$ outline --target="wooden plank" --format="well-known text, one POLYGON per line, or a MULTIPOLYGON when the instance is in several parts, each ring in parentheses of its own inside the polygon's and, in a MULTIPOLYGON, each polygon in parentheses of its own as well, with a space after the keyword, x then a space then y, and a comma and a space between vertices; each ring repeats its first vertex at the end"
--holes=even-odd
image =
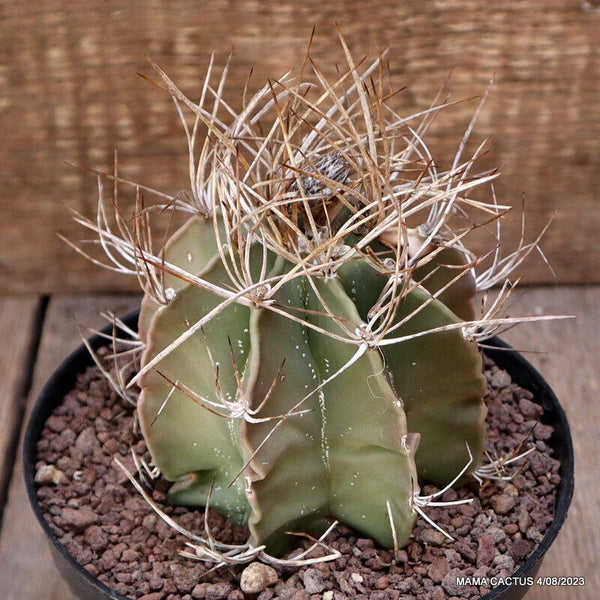
MULTIPOLYGON (((40 600, 74 600, 72 596, 56 571, 44 535, 30 511, 23 480, 20 450, 19 455, 11 483, 0 539, 0 598, 7 600, 35 599, 40 600)), ((139 299, 135 297, 96 296, 92 298, 82 297, 60 297, 51 300, 47 311, 28 406, 29 410, 49 376, 66 356, 81 343, 74 319, 92 327, 97 327, 103 323, 98 310, 113 310, 116 314, 123 315, 139 305, 139 299)))
POLYGON ((527 596, 527 600, 563 599, 590 600, 597 597, 600 586, 600 572, 597 567, 597 558, 600 547, 600 525, 596 517, 600 512, 600 490, 597 461, 600 444, 597 425, 600 420, 600 405, 597 400, 600 389, 600 366, 598 360, 598 341, 600 337, 600 288, 592 287, 544 288, 521 291, 510 310, 512 316, 530 314, 568 314, 577 315, 573 320, 540 322, 521 325, 502 336, 516 348, 542 353, 529 353, 525 356, 543 375, 555 392, 568 416, 574 441, 576 473, 574 497, 567 520, 556 541, 548 553, 541 568, 541 575, 556 576, 585 576, 585 588, 555 588, 535 587, 527 596))
POLYGON ((37 318, 40 301, 39 297, 0 297, 0 370, 0 440, 0 516, 3 509, 3 502, 12 470, 14 447, 17 441, 25 404, 31 359, 32 346, 35 342, 36 336, 37 318))
MULTIPOLYGON (((561 282, 599 282, 600 246, 595 243, 600 224, 597 178, 600 167, 600 17, 578 0, 510 0, 492 5, 480 0, 450 0, 446 2, 356 2, 315 0, 267 2, 227 2, 208 0, 180 11, 170 3, 151 2, 143 12, 134 4, 113 0, 50 0, 46 2, 0 0, 0 84, 0 126, 4 141, 0 149, 6 210, 0 242, 0 286, 7 291, 61 293, 76 291, 133 289, 134 281, 98 271, 78 257, 55 237, 55 229, 76 240, 83 234, 70 221, 63 202, 91 217, 94 213, 96 178, 63 165, 64 161, 110 171, 114 148, 121 153, 122 175, 173 194, 189 186, 185 140, 168 96, 136 77, 137 70, 152 75, 143 55, 152 56, 193 98, 201 92, 199 80, 213 50, 222 64, 233 46, 227 98, 237 106, 251 66, 255 71, 249 89, 256 90, 269 77, 280 77, 302 56, 313 24, 317 28, 312 51, 330 76, 343 61, 332 23, 338 22, 356 56, 375 56, 389 44, 394 83, 408 89, 393 100, 401 114, 428 107, 450 72, 454 99, 480 95, 494 74, 495 84, 476 131, 478 140, 491 133, 491 153, 483 159, 481 167, 500 166, 503 176, 495 185, 500 202, 518 205, 524 194, 530 214, 530 232, 537 233, 556 209, 562 209, 547 237, 548 254, 561 282), (36 252, 25 242, 35 232, 36 252)), ((437 162, 447 165, 475 107, 475 101, 458 105, 433 124, 429 138, 437 162)), ((528 282, 551 281, 551 275, 540 260, 527 265, 528 282)))

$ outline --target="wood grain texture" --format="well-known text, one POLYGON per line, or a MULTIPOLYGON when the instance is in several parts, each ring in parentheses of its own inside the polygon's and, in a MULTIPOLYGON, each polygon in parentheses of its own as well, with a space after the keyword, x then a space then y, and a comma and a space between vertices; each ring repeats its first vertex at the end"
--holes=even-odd
MULTIPOLYGON (((54 566, 46 540, 29 507, 22 475, 21 449, 13 473, 7 504, 3 515, 0 542, 0 598, 7 600, 37 599, 42 600, 73 600, 66 585, 60 578, 54 566)), ((112 310, 117 314, 122 315, 139 306, 139 299, 131 297, 98 296, 93 298, 87 297, 60 297, 51 301, 48 307, 28 404, 28 411, 48 378, 64 358, 81 343, 74 319, 93 328, 106 323, 98 315, 99 310, 112 310)))
MULTIPOLYGON (((581 0, 511 0, 494 4, 480 0, 381 0, 373 2, 271 0, 207 1, 148 0, 141 5, 113 0, 51 0, 44 2, 0 0, 0 162, 3 172, 0 200, 4 217, 0 239, 0 289, 16 292, 54 292, 133 289, 135 282, 99 272, 57 240, 55 230, 77 240, 83 234, 70 222, 64 204, 92 217, 97 189, 94 177, 64 165, 64 161, 110 171, 114 149, 120 152, 123 175, 173 194, 187 187, 185 142, 169 98, 136 76, 136 72, 152 74, 144 55, 152 57, 192 96, 200 92, 199 78, 213 50, 222 62, 233 47, 228 97, 236 104, 251 67, 255 68, 250 87, 256 90, 267 78, 281 76, 302 56, 313 25, 317 27, 312 53, 330 75, 342 60, 333 23, 338 22, 356 56, 375 55, 390 44, 390 64, 396 85, 408 87, 397 99, 397 108, 404 113, 427 107, 450 73, 454 99, 480 95, 493 75, 496 83, 477 128, 476 142, 491 134, 490 151, 480 167, 500 166, 503 175, 495 187, 502 203, 517 204, 526 196, 531 236, 537 234, 556 209, 560 211, 543 245, 561 282, 599 282, 600 246, 595 242, 600 223, 597 192, 600 157, 600 15, 581 0)), ((476 104, 469 101, 449 111, 435 123, 428 138, 439 163, 448 165, 476 104)), ((531 260, 525 268, 528 282, 547 281, 553 277, 541 260, 531 260)), ((508 242, 517 240, 517 227, 508 242)))
POLYGON ((574 320, 550 321, 521 325, 502 336, 516 349, 535 351, 524 355, 541 373, 556 393, 569 419, 575 449, 575 492, 568 518, 556 541, 547 554, 541 569, 541 575, 556 576, 585 576, 585 588, 554 588, 536 587, 529 592, 527 600, 561 599, 590 600, 597 597, 600 586, 600 573, 597 567, 597 557, 600 550, 600 526, 597 516, 600 512, 600 486, 598 482, 598 466, 600 406, 597 400, 600 392, 600 362, 598 358, 598 341, 600 337, 600 289, 596 287, 544 288, 528 289, 519 295, 510 311, 513 316, 531 314, 576 315, 574 320))
POLYGON ((36 339, 37 316, 40 300, 36 297, 0 297, 0 369, 0 515, 2 510, 2 501, 6 491, 5 487, 11 471, 15 443, 18 439, 26 398, 29 373, 31 366, 33 346, 36 339))

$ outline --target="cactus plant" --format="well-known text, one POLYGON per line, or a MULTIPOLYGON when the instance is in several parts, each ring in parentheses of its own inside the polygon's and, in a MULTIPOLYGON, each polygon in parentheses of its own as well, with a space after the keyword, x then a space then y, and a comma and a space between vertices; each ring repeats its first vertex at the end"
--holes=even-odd
POLYGON ((143 351, 136 381, 141 389, 137 414, 155 465, 173 483, 171 502, 213 507, 250 529, 249 547, 281 551, 288 531, 324 532, 331 518, 347 523, 386 547, 405 545, 423 501, 418 492, 425 481, 444 489, 478 470, 484 449, 485 383, 477 340, 508 320, 495 317, 512 285, 505 283, 489 311, 476 318, 472 302, 476 291, 500 282, 538 243, 522 244, 508 257, 492 251, 492 265, 478 274, 487 255, 477 256, 465 248, 465 239, 474 228, 501 220, 508 207, 470 199, 472 187, 490 184, 496 173, 471 174, 481 147, 468 159, 461 158, 473 124, 469 125, 450 169, 439 171, 423 139, 430 121, 446 104, 442 102, 404 119, 391 108, 382 59, 359 70, 341 37, 347 70, 332 82, 308 59, 300 72, 312 69, 312 80, 286 78, 267 84, 236 113, 222 98, 226 71, 214 86, 210 64, 199 103, 189 100, 155 64, 162 83, 172 96, 184 126, 190 154, 190 190, 156 206, 162 215, 167 208, 190 214, 189 220, 159 249, 143 231, 152 209, 138 210, 133 227, 116 211, 117 233, 110 227, 101 192, 97 222, 78 220, 98 234, 115 270, 139 276, 144 292, 139 328, 143 351), (200 146, 200 129, 207 131, 200 146))

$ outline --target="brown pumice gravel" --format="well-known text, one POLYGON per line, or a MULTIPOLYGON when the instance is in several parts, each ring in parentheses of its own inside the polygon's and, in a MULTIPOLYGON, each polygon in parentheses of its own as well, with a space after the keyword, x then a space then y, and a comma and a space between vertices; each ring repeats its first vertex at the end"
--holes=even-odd
MULTIPOLYGON (((244 566, 225 568, 207 574, 208 566, 177 555, 187 540, 166 525, 137 493, 112 458, 116 456, 133 472, 135 467, 130 450, 150 461, 142 437, 134 431, 133 408, 111 391, 97 368, 90 368, 78 378, 77 385, 48 419, 38 446, 37 476, 39 501, 53 530, 70 553, 93 575, 113 589, 136 600, 240 600, 247 597, 263 600, 344 600, 352 598, 374 600, 437 600, 477 597, 489 591, 482 587, 457 585, 457 577, 505 577, 513 573, 539 543, 552 520, 560 463, 551 457, 547 443, 553 429, 539 422, 543 409, 533 401, 532 394, 510 382, 510 377, 486 358, 488 449, 491 456, 501 456, 532 444, 536 447, 510 482, 489 482, 447 491, 442 499, 448 501, 472 496, 473 503, 446 508, 427 508, 427 515, 456 539, 452 541, 419 517, 408 545, 397 553, 380 548, 346 526, 339 525, 328 539, 329 545, 343 553, 340 559, 301 568, 277 568, 278 581, 269 580, 263 591, 245 597, 239 583, 244 566)), ((204 511, 164 505, 169 483, 157 479, 152 498, 184 528, 200 534, 204 529, 204 511)), ((244 543, 248 533, 210 510, 208 520, 212 535, 223 542, 244 543)), ((324 551, 318 548, 312 555, 323 555, 324 551)), ((435 491, 426 487, 421 494, 435 491)))

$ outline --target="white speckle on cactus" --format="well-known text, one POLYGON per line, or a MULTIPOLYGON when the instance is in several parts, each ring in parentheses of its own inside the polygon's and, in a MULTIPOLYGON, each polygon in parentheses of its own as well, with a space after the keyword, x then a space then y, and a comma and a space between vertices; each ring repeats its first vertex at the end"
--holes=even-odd
POLYGON ((331 467, 330 462, 329 445, 327 437, 327 422, 325 398, 323 390, 321 389, 318 394, 319 406, 321 413, 321 459, 328 473, 331 467))

